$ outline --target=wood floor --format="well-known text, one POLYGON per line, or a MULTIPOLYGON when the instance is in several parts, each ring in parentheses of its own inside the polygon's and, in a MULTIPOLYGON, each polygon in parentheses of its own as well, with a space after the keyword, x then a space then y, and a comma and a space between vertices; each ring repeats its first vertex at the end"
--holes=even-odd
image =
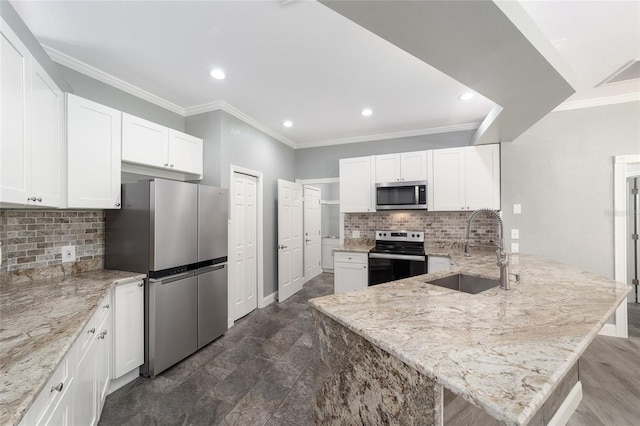
POLYGON ((572 426, 631 426, 640 425, 640 305, 629 306, 630 318, 629 330, 630 339, 621 339, 613 337, 598 336, 586 350, 579 364, 580 377, 583 387, 583 399, 567 425, 572 426), (631 337, 632 329, 635 337, 631 337))

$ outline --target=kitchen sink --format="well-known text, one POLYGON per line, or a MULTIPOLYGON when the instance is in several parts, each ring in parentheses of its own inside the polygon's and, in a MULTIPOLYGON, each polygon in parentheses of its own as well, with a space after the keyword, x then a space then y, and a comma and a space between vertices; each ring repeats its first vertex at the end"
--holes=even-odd
POLYGON ((426 283, 430 284, 455 290, 471 294, 476 294, 497 286, 499 285, 499 280, 462 274, 453 275, 429 281, 426 283))

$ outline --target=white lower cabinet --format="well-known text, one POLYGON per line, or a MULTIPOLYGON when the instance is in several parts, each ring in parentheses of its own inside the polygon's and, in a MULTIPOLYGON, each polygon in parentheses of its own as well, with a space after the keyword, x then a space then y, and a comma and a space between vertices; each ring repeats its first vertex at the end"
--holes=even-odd
POLYGON ((449 257, 445 256, 435 256, 429 255, 427 262, 428 266, 427 273, 433 273, 442 271, 446 271, 451 269, 451 261, 449 257))
POLYGON ((343 252, 335 251, 334 254, 334 293, 342 293, 364 288, 368 287, 368 253, 343 252))
POLYGON ((138 369, 144 362, 144 290, 143 281, 117 286, 114 291, 115 318, 114 323, 115 337, 113 342, 114 346, 113 354, 114 354, 112 379, 118 379, 133 370, 138 369))

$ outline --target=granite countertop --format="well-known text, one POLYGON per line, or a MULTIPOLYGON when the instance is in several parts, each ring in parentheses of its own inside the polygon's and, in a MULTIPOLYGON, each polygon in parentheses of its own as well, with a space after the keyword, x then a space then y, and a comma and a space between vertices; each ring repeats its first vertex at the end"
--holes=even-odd
POLYGON ((475 295, 463 293, 431 285, 425 281, 458 273, 497 278, 499 273, 494 252, 476 253, 467 259, 458 248, 451 248, 450 252, 442 251, 440 255, 449 255, 453 262, 452 270, 414 277, 350 292, 313 299, 309 302, 313 307, 425 375, 435 379, 445 387, 507 424, 526 424, 543 404, 569 369, 573 366, 607 320, 629 292, 631 287, 545 258, 529 255, 511 255, 511 272, 521 273, 521 284, 512 283, 512 290, 506 291, 497 287, 475 295))
POLYGON ((355 252, 368 253, 370 249, 372 249, 375 245, 375 241, 367 240, 353 240, 347 241, 346 243, 333 248, 333 251, 348 252, 355 252))
POLYGON ((15 284, 3 283, 0 287, 0 308, 1 314, 0 341, 0 369, 2 390, 0 394, 0 418, 2 424, 15 425, 19 422, 73 344, 85 325, 97 309, 98 304, 114 285, 123 284, 144 278, 144 274, 107 270, 98 270, 75 275, 15 284))

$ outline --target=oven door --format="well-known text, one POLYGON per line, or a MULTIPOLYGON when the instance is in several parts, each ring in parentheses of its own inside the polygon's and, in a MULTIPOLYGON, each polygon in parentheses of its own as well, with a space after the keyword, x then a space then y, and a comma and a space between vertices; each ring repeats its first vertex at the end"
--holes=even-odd
POLYGON ((369 286, 375 285, 400 279, 427 273, 427 267, 426 256, 422 255, 406 255, 383 253, 369 253, 369 286))

